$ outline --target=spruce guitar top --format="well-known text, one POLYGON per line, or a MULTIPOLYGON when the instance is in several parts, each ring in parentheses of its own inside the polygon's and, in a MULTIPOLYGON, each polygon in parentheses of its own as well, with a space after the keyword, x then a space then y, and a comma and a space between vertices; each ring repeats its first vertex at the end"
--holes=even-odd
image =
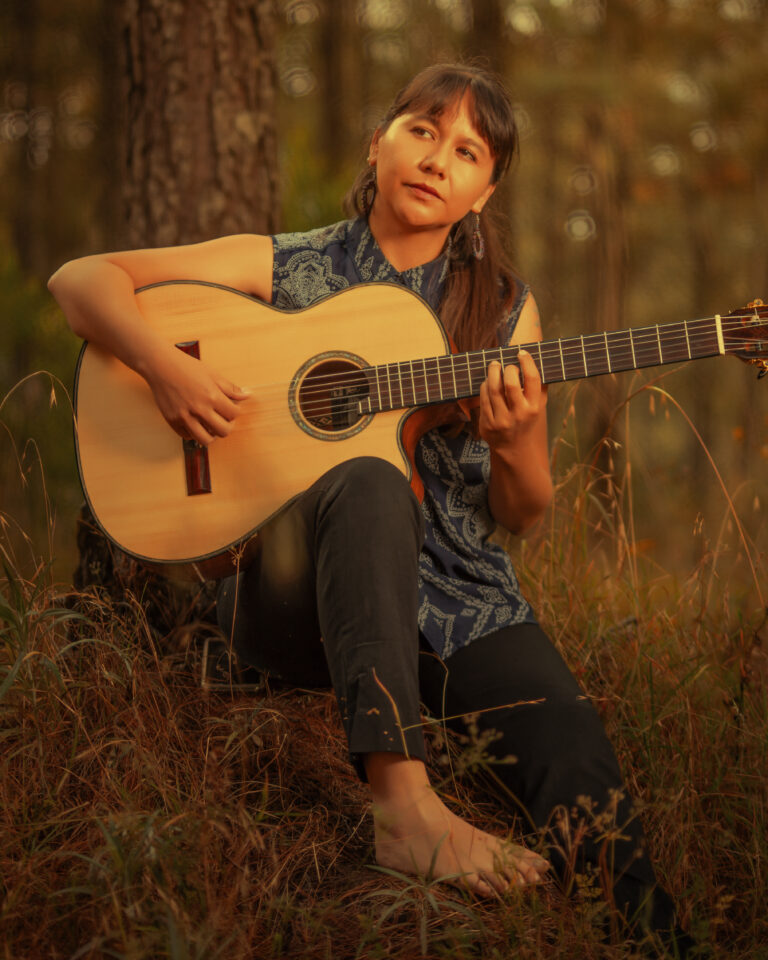
POLYGON ((108 537, 124 552, 143 561, 194 566, 201 577, 229 573, 242 547, 264 523, 332 466, 357 456, 378 456, 399 466, 420 495, 421 485, 411 460, 418 437, 445 418, 450 404, 478 396, 489 362, 514 363, 522 346, 530 352, 545 384, 730 353, 759 366, 761 377, 768 369, 768 309, 759 300, 727 315, 455 354, 438 319, 420 297, 405 288, 387 283, 360 284, 299 311, 280 311, 237 291, 210 283, 178 281, 143 287, 136 295, 142 315, 171 343, 199 358, 252 394, 242 402, 231 434, 205 447, 180 439, 163 418, 144 379, 94 344, 83 345, 75 379, 75 433, 80 479, 93 514, 108 537))

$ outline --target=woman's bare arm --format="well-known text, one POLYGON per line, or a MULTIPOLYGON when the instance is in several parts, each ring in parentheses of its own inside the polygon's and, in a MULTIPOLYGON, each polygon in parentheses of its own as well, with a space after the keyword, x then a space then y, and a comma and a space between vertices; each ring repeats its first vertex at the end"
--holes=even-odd
MULTIPOLYGON (((492 363, 486 381, 481 389, 479 433, 489 444, 491 452, 491 472, 489 484, 489 505, 495 520, 514 533, 524 532, 540 518, 551 499, 553 490, 550 469, 546 414, 546 389, 530 354, 521 351, 520 358, 524 387, 516 365, 510 365, 501 370, 501 364, 492 363)), ((517 343, 531 343, 541 340, 541 331, 537 307, 530 294, 524 306, 512 340, 517 343)))
POLYGON ((237 235, 193 245, 93 255, 66 263, 50 278, 48 286, 62 308, 73 333, 104 348, 146 379, 165 418, 180 435, 207 444, 217 436, 226 436, 237 413, 237 401, 245 396, 241 389, 204 364, 173 348, 145 323, 135 302, 134 291, 139 287, 162 281, 192 279, 223 284, 271 301, 273 255, 271 238, 265 236, 237 235))

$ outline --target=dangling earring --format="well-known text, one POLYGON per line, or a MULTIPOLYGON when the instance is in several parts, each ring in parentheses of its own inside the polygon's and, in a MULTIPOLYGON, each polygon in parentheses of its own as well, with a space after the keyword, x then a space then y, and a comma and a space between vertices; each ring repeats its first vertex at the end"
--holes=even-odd
POLYGON ((377 188, 375 172, 375 168, 373 168, 371 177, 364 187, 361 196, 363 211, 366 217, 370 214, 376 194, 377 188))
POLYGON ((485 252, 485 244, 483 235, 480 228, 480 217, 478 213, 475 213, 475 218, 471 238, 472 249, 474 257, 479 261, 483 259, 485 252))

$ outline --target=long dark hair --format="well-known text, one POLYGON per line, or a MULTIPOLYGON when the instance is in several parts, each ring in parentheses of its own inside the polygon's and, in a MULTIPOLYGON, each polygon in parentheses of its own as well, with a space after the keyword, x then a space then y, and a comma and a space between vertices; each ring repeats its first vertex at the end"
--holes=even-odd
MULTIPOLYGON (((472 236, 476 216, 471 211, 451 229, 450 265, 440 309, 441 320, 461 351, 496 345, 500 328, 515 298, 516 280, 511 264, 500 240, 492 196, 480 215, 480 227, 485 243, 485 253, 481 260, 473 255, 472 236)), ((479 66, 459 64, 436 64, 418 73, 397 95, 379 126, 381 132, 385 131, 395 118, 406 112, 419 111, 436 118, 467 95, 471 121, 490 147, 494 162, 492 182, 497 183, 508 169, 518 149, 518 133, 513 110, 506 91, 495 76, 479 66)), ((358 176, 344 202, 346 214, 368 215, 376 186, 376 168, 367 166, 358 176)))

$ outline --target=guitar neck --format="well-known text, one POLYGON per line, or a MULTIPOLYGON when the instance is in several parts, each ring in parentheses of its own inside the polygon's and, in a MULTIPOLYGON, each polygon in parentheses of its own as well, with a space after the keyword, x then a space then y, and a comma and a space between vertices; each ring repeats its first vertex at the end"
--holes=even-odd
POLYGON ((398 362, 367 368, 365 372, 369 383, 369 395, 359 401, 358 408, 362 414, 439 403, 478 396, 488 368, 494 360, 504 365, 519 364, 518 355, 521 350, 529 352, 545 384, 698 359, 723 354, 725 350, 720 316, 710 318, 586 335, 398 362))

